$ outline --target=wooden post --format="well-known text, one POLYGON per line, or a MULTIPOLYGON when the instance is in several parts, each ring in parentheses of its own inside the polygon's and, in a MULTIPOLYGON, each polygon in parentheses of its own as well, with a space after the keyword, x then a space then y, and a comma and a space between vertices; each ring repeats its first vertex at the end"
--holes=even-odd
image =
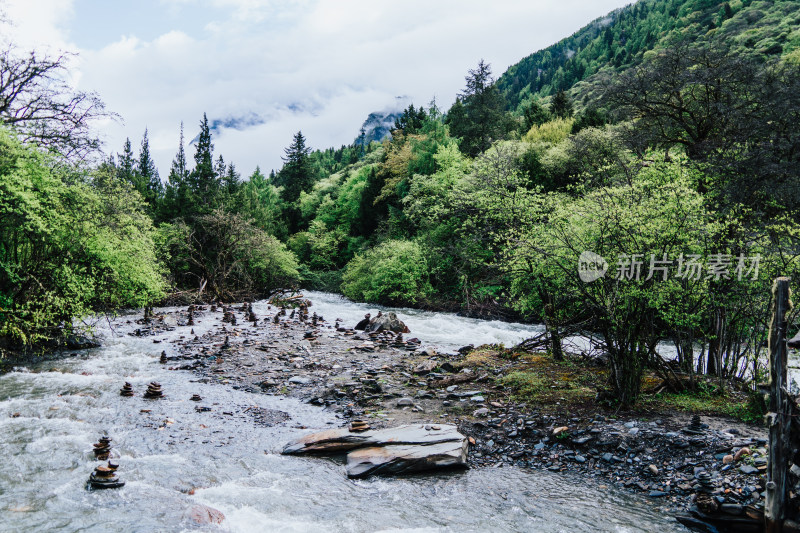
POLYGON ((780 277, 775 280, 773 287, 773 313, 769 336, 770 370, 770 411, 766 416, 769 429, 769 463, 767 473, 766 493, 764 513, 766 533, 780 533, 783 529, 788 499, 788 473, 790 454, 790 430, 791 424, 789 400, 787 396, 787 369, 786 316, 791 307, 789 286, 790 278, 780 277))

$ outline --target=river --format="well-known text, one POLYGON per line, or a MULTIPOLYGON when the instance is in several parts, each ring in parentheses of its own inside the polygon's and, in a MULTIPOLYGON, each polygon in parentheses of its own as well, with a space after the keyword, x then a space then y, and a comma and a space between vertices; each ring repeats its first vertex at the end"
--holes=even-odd
MULTIPOLYGON (((526 472, 515 468, 477 469, 454 473, 351 481, 345 475, 342 463, 334 459, 280 456, 283 443, 305 432, 341 425, 334 413, 285 397, 245 393, 221 383, 199 383, 191 372, 168 370, 157 362, 161 349, 169 349, 168 341, 190 333, 186 326, 155 338, 129 336, 135 325, 125 316, 97 327, 104 346, 56 361, 47 361, 0 376, 0 531, 128 532, 181 531, 286 532, 555 532, 600 531, 614 532, 687 531, 655 508, 652 501, 596 482, 548 472, 526 472), (109 434, 125 488, 105 491, 86 491, 85 482, 98 462, 92 452, 92 445, 102 434, 109 434), (222 511, 227 516, 221 525, 199 526, 187 517, 187 510, 200 503, 222 511), (161 382, 166 398, 146 401, 140 394, 151 380, 161 382), (279 412, 288 413, 289 419, 273 425, 260 424, 255 416, 279 412), (125 399, 118 394, 124 381, 130 381, 138 395, 125 399), (195 393, 204 398, 199 404, 188 399, 195 393), (198 404, 211 411, 197 412, 198 404)), ((449 314, 398 310, 417 338, 446 350, 469 343, 502 342, 510 345, 528 336, 538 327, 468 319, 449 314)), ((349 302, 335 295, 310 293, 316 311, 330 321, 338 317, 350 322, 377 308, 349 302)), ((218 325, 219 314, 197 318, 196 333, 218 325)), ((266 303, 255 305, 260 317, 266 313, 266 303)))

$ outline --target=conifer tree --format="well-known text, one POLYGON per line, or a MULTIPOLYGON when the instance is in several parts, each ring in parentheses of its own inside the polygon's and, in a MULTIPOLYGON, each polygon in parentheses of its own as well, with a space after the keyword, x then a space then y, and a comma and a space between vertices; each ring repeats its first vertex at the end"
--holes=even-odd
POLYGON ((159 199, 163 193, 163 188, 158 171, 150 154, 148 132, 146 128, 144 134, 142 141, 136 168, 137 173, 144 190, 141 191, 145 199, 151 207, 155 206, 159 199))
POLYGON ((195 167, 189 175, 189 180, 194 197, 193 214, 202 214, 210 212, 216 205, 219 191, 219 183, 213 162, 213 147, 210 130, 206 114, 204 113, 200 126, 201 130, 199 134, 194 157, 195 167))
POLYGON ((550 114, 555 117, 564 118, 570 118, 573 114, 573 105, 571 100, 563 89, 557 92, 552 98, 550 108, 550 114))
POLYGON ((285 150, 284 165, 276 177, 276 185, 283 188, 282 198, 289 203, 297 201, 301 192, 310 190, 314 180, 309 155, 311 151, 306 145, 306 139, 300 131, 293 138, 292 144, 285 150))
POLYGON ((458 98, 448 114, 447 120, 452 136, 461 138, 460 147, 461 151, 474 157, 489 148, 492 142, 501 138, 506 134, 510 126, 510 119, 505 110, 505 101, 503 96, 495 85, 491 72, 490 65, 481 60, 476 69, 470 70, 466 80, 466 89, 458 98))
POLYGON ((121 180, 135 185, 136 180, 134 175, 136 162, 134 156, 130 139, 126 138, 123 148, 122 154, 117 153, 117 177, 121 180))

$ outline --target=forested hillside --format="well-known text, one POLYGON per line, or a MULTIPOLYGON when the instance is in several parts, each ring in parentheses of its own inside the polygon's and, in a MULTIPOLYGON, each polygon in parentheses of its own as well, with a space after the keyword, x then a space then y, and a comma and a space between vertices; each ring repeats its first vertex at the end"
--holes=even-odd
POLYGON ((533 98, 541 98, 578 86, 574 92, 581 97, 584 90, 578 82, 594 80, 598 74, 619 72, 641 63, 648 52, 682 42, 701 43, 711 41, 724 41, 731 52, 748 56, 779 56, 800 49, 800 3, 793 1, 734 0, 723 2, 712 0, 642 0, 596 20, 569 37, 543 50, 535 52, 509 68, 498 80, 497 86, 506 98, 509 108, 520 113, 533 98))
MULTIPOLYGON (((513 317, 546 325, 550 354, 562 357, 561 337, 584 329, 602 334, 607 346, 613 398, 629 405, 637 400, 645 367, 656 370, 679 391, 699 373, 734 378, 746 368, 760 373, 757 357, 764 344, 770 281, 774 276, 797 274, 800 196, 800 41, 798 1, 643 0, 596 21, 560 43, 525 58, 495 81, 490 65, 482 61, 466 74, 464 90, 446 112, 432 104, 407 107, 388 140, 313 151, 300 131, 286 149, 281 170, 241 177, 234 165, 215 152, 207 119, 203 116, 192 155, 186 153, 182 129, 176 132, 176 154, 166 179, 161 179, 150 158, 146 131, 135 154, 131 141, 99 165, 73 165, 71 175, 40 158, 26 142, 24 124, 2 134, 14 157, 1 168, 0 207, 19 212, 18 219, 4 218, 0 293, 4 335, 26 342, 76 317, 111 306, 151 305, 168 292, 175 298, 228 301, 264 296, 273 289, 294 284, 340 292, 355 300, 453 310, 481 317, 513 317), (98 253, 79 264, 94 290, 53 316, 45 313, 40 294, 62 303, 74 287, 64 259, 73 237, 40 224, 39 209, 48 216, 63 209, 33 196, 30 209, 19 206, 38 188, 28 182, 41 174, 62 182, 81 200, 68 220, 53 219, 59 229, 84 219, 80 210, 119 189, 131 197, 127 209, 109 214, 135 224, 137 239, 128 242, 138 260, 124 263, 89 226, 84 233, 98 253), (38 231, 55 241, 36 272, 26 267, 38 231), (665 339, 678 348, 678 368, 665 364, 654 350, 665 339)), ((121 239, 127 225, 114 223, 110 239, 121 239)))

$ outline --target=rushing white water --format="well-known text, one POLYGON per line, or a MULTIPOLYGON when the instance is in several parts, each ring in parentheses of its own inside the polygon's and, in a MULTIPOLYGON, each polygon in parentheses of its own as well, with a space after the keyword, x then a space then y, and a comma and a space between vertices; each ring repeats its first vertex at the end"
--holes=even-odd
POLYGON ((370 304, 355 303, 337 294, 310 291, 303 294, 313 302, 313 310, 331 322, 336 318, 342 318, 344 326, 353 327, 368 311, 374 317, 378 311, 394 311, 397 315, 409 328, 411 332, 407 337, 417 337, 426 344, 446 350, 453 350, 469 344, 479 345, 484 344, 503 344, 508 348, 526 339, 542 333, 543 329, 542 325, 505 322, 496 320, 483 320, 463 317, 455 314, 424 311, 408 308, 392 308, 370 304))
MULTIPOLYGON (((185 531, 282 532, 367 532, 606 531, 611 532, 686 531, 667 516, 653 510, 647 500, 586 480, 544 472, 527 472, 514 468, 484 469, 452 473, 388 479, 347 480, 342 464, 335 459, 290 457, 278 454, 284 443, 300 434, 341 424, 333 413, 285 397, 245 393, 220 382, 198 383, 191 372, 168 370, 157 362, 161 349, 171 350, 167 342, 189 334, 188 326, 154 338, 127 335, 136 326, 121 318, 114 330, 102 329, 103 347, 0 376, 0 531, 174 532, 185 531), (122 489, 88 492, 84 482, 98 463, 91 447, 104 432, 112 437, 113 453, 118 456, 120 477, 128 483, 122 489), (187 517, 187 510, 200 503, 221 510, 227 517, 221 525, 198 525, 187 517), (257 424, 253 415, 258 409, 288 412, 290 419, 269 427, 257 424), (166 398, 146 401, 141 396, 148 382, 160 381, 166 398), (137 396, 123 399, 118 392, 124 381, 131 381, 137 396), (189 396, 199 393, 210 412, 197 412, 189 396)), ((465 320, 459 335, 423 327, 423 322, 454 319, 431 314, 415 324, 416 314, 399 311, 420 338, 453 346, 465 343, 509 342, 528 333, 512 332, 512 325, 465 320)), ((316 311, 329 318, 360 318, 363 311, 312 293, 316 311)), ((207 314, 196 319, 196 334, 220 326, 221 314, 207 314)))

